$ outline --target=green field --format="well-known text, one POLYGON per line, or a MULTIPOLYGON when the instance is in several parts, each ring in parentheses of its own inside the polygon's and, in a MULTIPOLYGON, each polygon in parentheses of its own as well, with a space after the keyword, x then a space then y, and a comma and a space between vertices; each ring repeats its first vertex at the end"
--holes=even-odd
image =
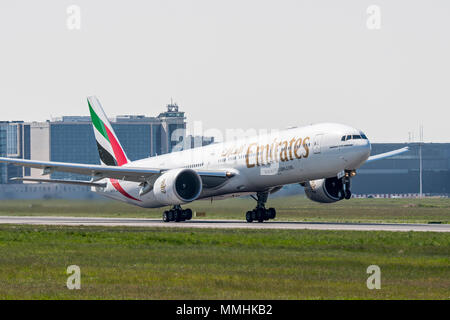
POLYGON ((136 228, 112 227, 65 227, 0 225, 0 299, 287 299, 450 299, 450 235, 446 233, 330 231, 292 230, 231 230, 136 228), (70 265, 78 265, 81 269, 81 290, 66 289, 66 268, 70 265), (374 264, 381 268, 381 290, 370 290, 366 288, 367 267, 374 264))
MULTIPOLYGON (((441 198, 431 199, 352 199, 348 201, 342 201, 332 204, 323 204, 315 203, 301 196, 269 199, 267 206, 277 208, 277 220, 284 221, 317 221, 340 222, 419 222, 423 223, 434 222, 450 223, 450 199, 441 198)), ((2 200, 0 204, 0 215, 39 215, 72 216, 125 217, 138 217, 161 218, 164 208, 154 209, 144 209, 119 202, 111 201, 26 200, 16 201, 8 201, 2 200)), ((185 206, 191 208, 202 215, 197 218, 208 219, 235 219, 244 220, 245 212, 255 207, 255 200, 248 198, 238 198, 211 202, 207 201, 198 201, 185 206)))
MULTIPOLYGON (((24 226, 0 225, 0 299, 253 299, 450 299, 450 234, 446 233, 283 230, 162 229, 158 228, 24 226), (370 290, 366 288, 367 266, 377 264, 382 272, 382 290, 370 290), (70 265, 78 265, 82 269, 82 290, 68 290, 66 268, 70 265)), ((450 199, 354 199, 329 205, 318 204, 298 196, 294 197, 269 199, 268 206, 277 207, 278 220, 348 222, 450 222, 450 199)), ((38 215, 160 218, 163 209, 143 209, 118 202, 106 201, 28 200, 24 201, 0 201, 0 215, 38 215)), ((199 201, 188 206, 201 215, 200 219, 243 219, 245 211, 254 207, 255 201, 244 198, 210 202, 199 201)))

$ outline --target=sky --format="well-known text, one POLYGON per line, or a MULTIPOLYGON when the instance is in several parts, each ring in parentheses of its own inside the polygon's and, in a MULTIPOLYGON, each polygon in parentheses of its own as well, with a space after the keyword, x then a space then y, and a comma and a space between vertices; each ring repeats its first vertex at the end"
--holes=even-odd
POLYGON ((156 116, 172 98, 186 114, 188 122, 201 121, 204 129, 278 129, 321 122, 338 122, 362 129, 372 142, 407 142, 413 135, 418 140, 420 124, 424 126, 424 140, 430 142, 450 142, 449 118, 450 96, 450 2, 446 0, 349 1, 321 0, 165 0, 129 1, 1 0, 0 5, 0 120, 42 121, 64 115, 88 115, 86 96, 97 95, 109 117, 124 114, 141 114, 156 116))

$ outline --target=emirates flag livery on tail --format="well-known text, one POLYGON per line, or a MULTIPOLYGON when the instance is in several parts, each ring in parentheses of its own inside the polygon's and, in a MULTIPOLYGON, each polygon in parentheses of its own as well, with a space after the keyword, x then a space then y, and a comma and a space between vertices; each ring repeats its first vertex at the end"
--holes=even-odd
MULTIPOLYGON (((121 166, 128 163, 129 161, 106 115, 101 107, 100 103, 96 97, 89 97, 88 100, 89 109, 94 130, 100 160, 104 165, 111 166, 121 166)), ((129 199, 136 201, 142 201, 139 199, 135 198, 126 192, 121 186, 118 180, 109 178, 109 180, 114 188, 124 196, 129 199)))
POLYGON ((73 184, 90 186, 91 190, 110 198, 147 208, 172 206, 163 212, 164 222, 189 220, 193 217, 191 209, 182 209, 181 205, 197 200, 221 199, 245 195, 249 195, 255 199, 256 205, 254 209, 246 212, 245 217, 247 222, 262 221, 276 218, 276 209, 265 207, 269 196, 281 189, 284 185, 298 183, 302 185, 308 198, 316 202, 329 203, 351 198, 351 180, 361 165, 369 161, 374 161, 398 155, 407 151, 407 147, 381 154, 370 156, 371 147, 368 139, 364 133, 349 126, 335 123, 324 123, 301 127, 229 142, 219 143, 193 149, 185 150, 134 161, 130 161, 96 97, 89 97, 87 100, 100 159, 102 165, 83 164, 7 158, 0 158, 0 162, 10 163, 20 166, 42 169, 44 176, 53 172, 69 172, 90 176, 90 181, 80 181, 31 177, 18 177, 12 179, 27 181, 73 184))
POLYGON ((129 162, 129 161, 111 125, 108 120, 106 115, 100 105, 100 103, 96 97, 89 97, 88 100, 89 109, 91 117, 100 158, 102 163, 109 166, 121 166, 129 162))

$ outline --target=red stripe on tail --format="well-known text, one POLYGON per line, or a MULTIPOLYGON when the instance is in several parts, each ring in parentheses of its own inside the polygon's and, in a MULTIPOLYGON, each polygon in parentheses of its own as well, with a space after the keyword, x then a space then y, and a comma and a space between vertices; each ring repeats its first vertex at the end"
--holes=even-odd
POLYGON ((105 124, 104 128, 105 127, 109 140, 113 149, 114 155, 116 159, 118 165, 121 166, 127 163, 128 162, 124 152, 121 147, 119 143, 114 136, 114 135, 105 124))

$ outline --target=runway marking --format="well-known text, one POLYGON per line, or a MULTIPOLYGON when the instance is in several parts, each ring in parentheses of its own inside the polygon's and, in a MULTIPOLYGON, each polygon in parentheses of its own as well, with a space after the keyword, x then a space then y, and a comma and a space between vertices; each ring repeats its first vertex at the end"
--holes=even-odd
POLYGON ((84 226, 118 226, 141 227, 161 227, 184 228, 210 228, 231 229, 235 228, 246 229, 276 229, 299 230, 303 229, 318 230, 343 230, 366 231, 400 231, 405 232, 409 231, 428 232, 450 232, 450 224, 425 224, 379 223, 341 223, 319 222, 294 222, 272 221, 261 223, 249 223, 239 220, 193 220, 182 222, 172 222, 166 223, 158 219, 132 218, 107 218, 85 217, 19 216, 0 216, 0 224, 16 224, 49 225, 84 226))

